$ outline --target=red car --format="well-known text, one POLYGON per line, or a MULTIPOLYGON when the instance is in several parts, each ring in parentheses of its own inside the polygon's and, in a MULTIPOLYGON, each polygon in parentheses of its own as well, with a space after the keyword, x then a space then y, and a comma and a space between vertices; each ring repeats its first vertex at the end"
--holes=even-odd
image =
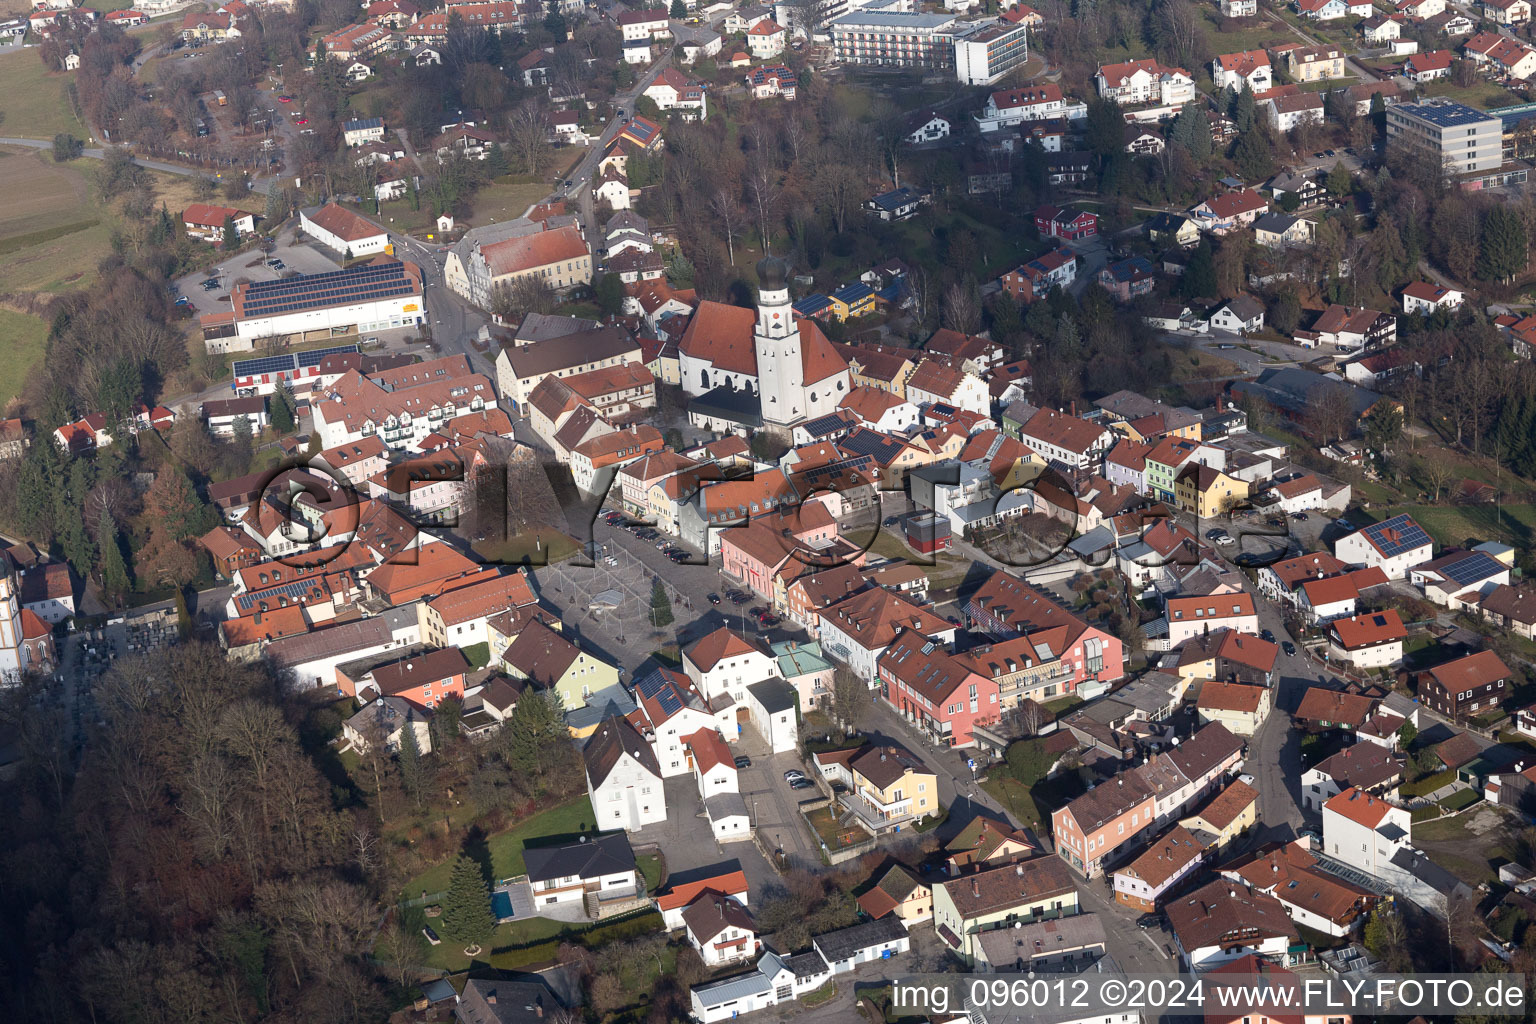
POLYGON ((297 119, 296 119, 295 123, 299 125, 305 125, 309 123, 307 118, 302 117, 297 119))
POLYGON ((291 96, 285 95, 281 95, 277 97, 279 102, 284 103, 290 103, 292 100, 291 96))

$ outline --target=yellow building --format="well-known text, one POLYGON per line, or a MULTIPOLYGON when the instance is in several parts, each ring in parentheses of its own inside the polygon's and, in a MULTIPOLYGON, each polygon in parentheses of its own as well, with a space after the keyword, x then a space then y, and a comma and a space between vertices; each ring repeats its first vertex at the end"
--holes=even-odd
POLYGON ((530 681, 542 688, 556 691, 566 711, 585 707, 590 695, 619 683, 619 670, 583 650, 559 633, 538 621, 527 624, 502 654, 502 659, 510 678, 530 681))
POLYGON ((848 361, 852 385, 876 388, 905 398, 906 381, 915 368, 914 362, 904 354, 903 350, 882 346, 855 346, 839 344, 835 346, 839 354, 848 361))
POLYGON ((1287 53, 1288 69, 1293 79, 1301 83, 1305 83, 1343 77, 1345 73, 1345 53, 1340 47, 1333 45, 1324 45, 1309 47, 1299 47, 1287 53))
POLYGON ((872 920, 893 914, 909 928, 932 918, 932 892, 930 887, 920 881, 900 864, 893 864, 872 888, 857 898, 858 905, 872 920))
POLYGON ((1219 470, 1204 465, 1191 463, 1181 470, 1175 479, 1175 501, 1179 508, 1202 518, 1214 518, 1227 512, 1233 506, 1248 497, 1250 488, 1247 482, 1228 476, 1219 470))
POLYGON ((855 282, 832 293, 829 297, 833 314, 840 322, 874 313, 876 297, 875 293, 869 286, 859 282, 855 282))
POLYGON ((1241 780, 1235 780, 1214 797, 1196 814, 1181 819, 1179 823, 1209 848, 1223 849, 1247 829, 1255 825, 1258 819, 1258 795, 1255 789, 1241 780))
POLYGON ((919 819, 936 814, 939 807, 937 777, 917 756, 896 746, 881 746, 863 752, 850 762, 854 794, 884 820, 907 818, 919 819))

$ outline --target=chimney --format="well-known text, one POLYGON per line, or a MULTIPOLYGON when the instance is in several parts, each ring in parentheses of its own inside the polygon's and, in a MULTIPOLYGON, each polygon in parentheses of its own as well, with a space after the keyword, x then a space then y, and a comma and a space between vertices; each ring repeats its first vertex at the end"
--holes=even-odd
POLYGON ((491 1005, 496 1005, 497 1001, 497 998, 495 990, 490 990, 486 995, 486 1002, 491 1005))
POLYGON ((1016 864, 1016 875, 1020 877, 1024 875, 1023 867, 1022 863, 1016 864))
POLYGON ((979 889, 979 880, 973 877, 972 881, 973 897, 979 898, 980 894, 979 889))
POLYGON ((541 1020, 544 1016, 544 1008, 542 999, 536 1003, 534 1008, 537 1017, 541 1020))

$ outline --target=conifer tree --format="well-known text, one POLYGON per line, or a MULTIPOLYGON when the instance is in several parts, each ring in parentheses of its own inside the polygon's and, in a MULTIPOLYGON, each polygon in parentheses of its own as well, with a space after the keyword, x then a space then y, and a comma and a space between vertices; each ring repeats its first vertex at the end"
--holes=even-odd
POLYGON ((442 903, 441 925, 445 936, 468 947, 477 946, 488 940, 494 927, 494 921, 491 914, 489 888, 480 866, 464 854, 460 854, 454 864, 448 891, 442 903))

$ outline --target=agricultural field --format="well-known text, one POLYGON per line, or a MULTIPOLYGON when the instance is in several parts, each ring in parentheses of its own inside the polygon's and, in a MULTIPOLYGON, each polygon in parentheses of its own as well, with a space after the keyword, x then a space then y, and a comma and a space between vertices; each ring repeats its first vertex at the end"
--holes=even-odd
POLYGON ((4 115, 0 127, 0 135, 15 138, 51 139, 59 133, 71 133, 82 139, 89 139, 90 131, 75 114, 66 89, 75 79, 75 72, 51 71, 44 67, 35 48, 19 50, 0 56, 0 114, 4 115))
POLYGON ((0 176, 6 183, 9 200, 0 207, 0 292, 56 291, 76 283, 95 268, 92 252, 104 252, 110 231, 92 200, 92 184, 84 171, 93 161, 57 166, 46 153, 15 147, 0 147, 0 176))

